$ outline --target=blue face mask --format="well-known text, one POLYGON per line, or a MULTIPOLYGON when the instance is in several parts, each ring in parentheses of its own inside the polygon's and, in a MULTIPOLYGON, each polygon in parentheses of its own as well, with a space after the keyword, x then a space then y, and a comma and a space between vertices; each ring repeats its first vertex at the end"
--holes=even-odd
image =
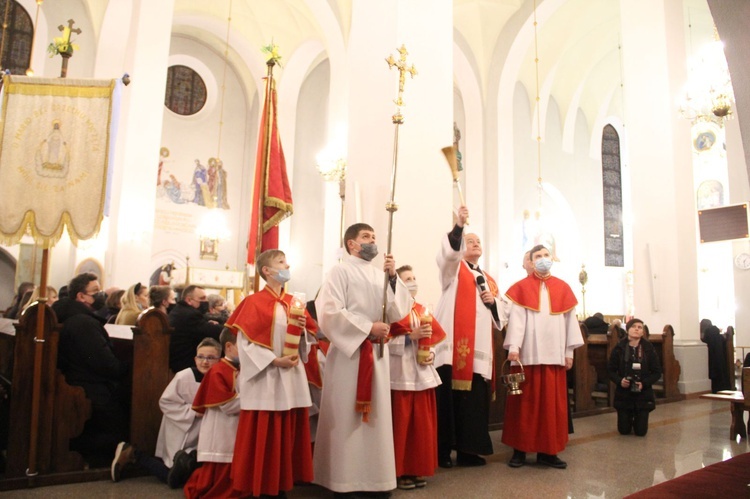
POLYGON ((551 268, 553 263, 550 258, 542 258, 535 260, 534 264, 536 270, 540 273, 544 274, 548 272, 551 268))
POLYGON ((281 270, 277 270, 277 272, 273 277, 276 281, 282 284, 286 283, 287 282, 291 279, 291 273, 289 269, 279 269, 281 270))

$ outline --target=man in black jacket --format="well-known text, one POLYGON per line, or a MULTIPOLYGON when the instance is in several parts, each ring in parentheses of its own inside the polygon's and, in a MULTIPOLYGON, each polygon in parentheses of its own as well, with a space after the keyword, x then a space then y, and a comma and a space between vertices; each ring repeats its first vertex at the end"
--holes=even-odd
POLYGON ((128 415, 121 388, 128 367, 115 356, 110 338, 103 326, 104 321, 94 313, 92 306, 101 292, 97 276, 90 273, 83 273, 73 278, 68 285, 68 297, 59 300, 53 304, 52 308, 63 327, 61 331, 58 350, 58 365, 68 384, 82 387, 92 404, 92 416, 87 422, 81 435, 71 441, 71 449, 81 453, 91 466, 96 466, 110 461, 118 442, 127 437, 128 415))
POLYGON ((194 357, 197 347, 205 337, 212 337, 218 341, 223 326, 214 321, 207 320, 205 315, 208 311, 208 304, 206 292, 201 286, 190 285, 182 292, 182 298, 168 315, 170 325, 174 328, 170 340, 170 358, 169 362, 170 368, 174 373, 195 365, 194 357))

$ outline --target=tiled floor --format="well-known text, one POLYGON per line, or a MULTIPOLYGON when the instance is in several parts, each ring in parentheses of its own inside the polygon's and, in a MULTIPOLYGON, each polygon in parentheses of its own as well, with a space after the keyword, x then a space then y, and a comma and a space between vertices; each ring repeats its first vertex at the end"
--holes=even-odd
MULTIPOLYGON (((566 471, 529 465, 513 470, 505 465, 512 451, 500 442, 501 432, 493 432, 496 453, 489 457, 487 466, 479 468, 454 468, 450 470, 440 470, 430 479, 426 488, 412 491, 394 491, 393 497, 401 499, 434 497, 445 498, 618 498, 686 473, 748 451, 747 440, 731 441, 729 437, 729 404, 696 399, 677 403, 659 405, 651 415, 650 428, 647 437, 621 436, 616 432, 616 413, 583 418, 574 420, 575 430, 566 450, 561 456, 570 465, 566 471)), ((169 489, 152 478, 144 477, 116 483, 99 482, 13 491, 2 495, 7 498, 66 497, 76 498, 121 497, 181 497, 181 491, 169 489)), ((289 495, 290 499, 332 497, 331 493, 316 486, 296 487, 289 495)))

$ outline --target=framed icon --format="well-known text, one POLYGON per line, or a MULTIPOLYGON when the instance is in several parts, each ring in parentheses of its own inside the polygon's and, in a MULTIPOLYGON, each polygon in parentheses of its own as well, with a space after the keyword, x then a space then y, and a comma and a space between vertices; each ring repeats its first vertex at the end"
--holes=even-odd
POLYGON ((200 258, 204 260, 218 260, 218 241, 216 238, 202 237, 200 239, 200 258))

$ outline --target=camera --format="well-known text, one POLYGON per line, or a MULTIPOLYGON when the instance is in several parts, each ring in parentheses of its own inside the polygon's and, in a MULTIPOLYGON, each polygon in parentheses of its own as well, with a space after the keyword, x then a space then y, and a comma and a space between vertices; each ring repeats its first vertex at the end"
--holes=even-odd
POLYGON ((635 373, 631 376, 627 376, 626 379, 630 381, 630 391, 633 393, 639 393, 643 390, 639 387, 637 383, 640 382, 640 376, 636 373, 635 373))

